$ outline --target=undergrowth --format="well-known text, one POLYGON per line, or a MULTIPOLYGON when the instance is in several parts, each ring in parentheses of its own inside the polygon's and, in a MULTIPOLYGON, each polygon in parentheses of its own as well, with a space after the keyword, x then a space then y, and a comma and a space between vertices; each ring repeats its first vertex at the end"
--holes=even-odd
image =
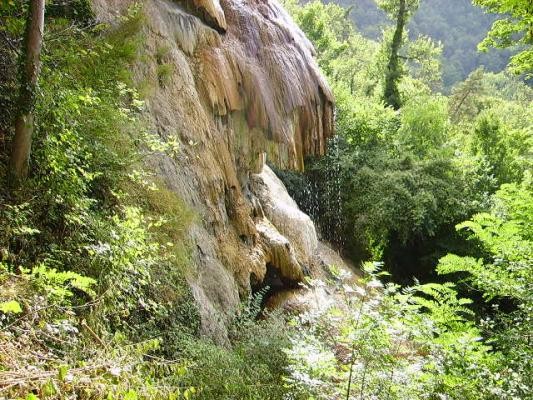
MULTIPOLYGON (((187 280, 195 274, 186 233, 196 214, 148 168, 144 159, 155 153, 165 153, 171 157, 180 151, 178 141, 162 141, 148 130, 143 118, 144 102, 135 89, 130 67, 143 57, 143 8, 137 4, 111 25, 96 24, 85 11, 86 1, 52 6, 47 18, 36 114, 36 125, 30 177, 17 191, 0 191, 0 399, 237 399, 272 399, 284 397, 283 375, 288 361, 282 349, 287 345, 287 336, 279 316, 256 322, 258 300, 245 306, 231 328, 231 343, 224 347, 199 336, 199 313, 187 280)), ((1 20, 10 22, 2 40, 15 39, 22 34, 24 9, 17 3, 1 9, 1 20)), ((13 79, 0 84, 3 104, 14 107, 13 79)), ((3 143, 0 159, 1 184, 4 188, 9 143, 3 143)), ((172 71, 163 63, 157 73, 162 85, 168 83, 172 71)), ((158 57, 163 58, 167 50, 158 49, 158 57)))
MULTIPOLYGON (((143 41, 143 11, 136 5, 112 26, 89 23, 70 9, 53 8, 47 20, 36 114, 37 123, 32 158, 32 175, 18 191, 0 193, 0 326, 0 397, 15 398, 190 398, 197 389, 180 384, 187 364, 175 354, 174 336, 196 335, 200 319, 187 280, 187 274, 193 273, 184 231, 195 216, 175 194, 166 189, 144 165, 144 158, 153 152, 166 150, 165 145, 147 132, 142 121, 143 102, 133 88, 129 70, 140 54, 143 41)), ((16 23, 23 13, 15 6, 2 10, 2 19, 16 23)), ((1 159, 3 172, 8 155, 4 153, 1 159)), ((5 33, 15 36, 20 33, 14 29, 5 33)))

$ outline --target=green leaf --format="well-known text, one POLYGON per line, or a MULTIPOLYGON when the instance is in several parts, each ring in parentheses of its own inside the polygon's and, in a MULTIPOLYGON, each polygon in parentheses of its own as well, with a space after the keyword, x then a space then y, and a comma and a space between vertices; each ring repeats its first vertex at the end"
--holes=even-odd
POLYGON ((59 367, 58 372, 58 378, 60 381, 64 381, 68 373, 69 368, 68 367, 67 365, 63 365, 59 367))
POLYGON ((13 300, 9 301, 0 303, 0 311, 5 314, 14 313, 12 314, 17 314, 22 313, 22 309, 20 305, 17 301, 13 300))
POLYGON ((130 389, 127 393, 126 392, 123 399, 126 400, 137 400, 138 398, 137 394, 134 390, 130 389))

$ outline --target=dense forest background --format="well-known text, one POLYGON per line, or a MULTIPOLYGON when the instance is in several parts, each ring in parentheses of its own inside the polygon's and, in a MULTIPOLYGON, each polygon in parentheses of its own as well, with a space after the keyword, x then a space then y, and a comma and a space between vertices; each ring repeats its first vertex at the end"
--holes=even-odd
MULTIPOLYGON (((442 76, 443 88, 446 92, 456 83, 464 79, 474 70, 479 67, 484 66, 486 70, 493 72, 500 72, 505 68, 512 53, 508 50, 494 49, 482 53, 477 50, 477 45, 485 36, 490 27, 497 17, 493 15, 484 13, 480 8, 473 5, 470 0, 426 0, 421 3, 419 8, 411 20, 408 27, 410 36, 414 38, 420 35, 426 35, 436 41, 440 41, 443 46, 442 61, 442 76)), ((381 38, 383 28, 391 24, 384 11, 379 8, 374 0, 331 0, 327 1, 350 9, 349 15, 357 30, 367 37, 373 39, 381 38)))

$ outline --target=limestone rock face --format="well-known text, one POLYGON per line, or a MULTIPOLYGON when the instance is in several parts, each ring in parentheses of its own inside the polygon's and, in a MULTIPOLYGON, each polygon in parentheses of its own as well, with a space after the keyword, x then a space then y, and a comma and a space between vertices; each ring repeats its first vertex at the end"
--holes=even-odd
POLYGON ((346 296, 344 290, 347 285, 351 287, 356 285, 360 286, 363 272, 357 268, 348 260, 339 255, 328 243, 319 242, 316 250, 314 267, 310 275, 310 283, 296 288, 287 288, 277 292, 268 298, 266 305, 266 309, 280 309, 289 314, 302 314, 309 313, 315 315, 322 314, 332 307, 349 312, 346 296), (334 276, 330 269, 333 265, 336 271, 334 276))
MULTIPOLYGON (((226 327, 238 306, 240 299, 249 293, 251 279, 262 280, 268 263, 279 269, 287 279, 301 280, 316 244, 316 234, 309 219, 298 213, 294 203, 280 188, 280 183, 270 169, 263 169, 265 158, 282 168, 302 169, 305 155, 322 155, 333 128, 333 101, 331 92, 318 70, 311 45, 276 0, 144 0, 142 4, 144 14, 142 54, 134 68, 135 81, 146 89, 146 118, 149 128, 164 140, 180 143, 180 153, 171 157, 163 154, 153 157, 150 162, 167 187, 179 195, 200 216, 190 232, 195 270, 189 279, 201 313, 203 332, 222 343, 227 340, 226 327), (163 82, 158 75, 162 66, 174 72, 163 82), (259 174, 251 185, 252 174, 259 174)), ((98 19, 112 23, 133 4, 134 0, 92 0, 98 19)))
POLYGON ((252 190, 259 200, 265 215, 282 235, 288 239, 297 254, 297 258, 307 265, 311 263, 317 249, 318 243, 316 228, 310 217, 299 209, 295 201, 291 198, 282 182, 266 164, 261 173, 252 175, 252 190))
MULTIPOLYGON (((266 218, 256 224, 256 227, 260 236, 262 245, 265 250, 265 264, 271 264, 276 270, 280 278, 288 282, 299 282, 303 280, 304 276, 304 270, 298 260, 291 244, 287 238, 280 234, 278 230, 266 218)), ((264 273, 255 277, 256 281, 264 279, 264 273)), ((266 267, 264 272, 266 272, 266 267)))

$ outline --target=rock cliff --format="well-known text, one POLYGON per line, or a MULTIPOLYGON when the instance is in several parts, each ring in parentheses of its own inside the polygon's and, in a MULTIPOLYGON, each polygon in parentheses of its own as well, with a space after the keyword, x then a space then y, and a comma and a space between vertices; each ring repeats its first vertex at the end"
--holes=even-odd
MULTIPOLYGON (((150 161, 169 189, 179 194, 200 216, 189 233, 193 249, 192 260, 196 271, 189 280, 201 312, 203 333, 223 343, 226 339, 226 324, 237 308, 241 299, 264 280, 268 268, 274 270, 284 282, 295 283, 303 279, 317 246, 316 232, 310 219, 299 211, 271 170, 265 166, 265 159, 281 168, 304 169, 304 156, 322 154, 333 128, 333 97, 314 61, 312 46, 276 0, 147 0, 142 3, 145 16, 142 56, 135 68, 136 80, 153 88, 147 96, 146 116, 150 128, 165 140, 180 141, 180 153, 174 157, 159 155, 150 161), (160 72, 171 71, 163 80, 160 72)), ((101 20, 112 22, 119 15, 134 3, 128 0, 94 0, 94 9, 101 20)))

